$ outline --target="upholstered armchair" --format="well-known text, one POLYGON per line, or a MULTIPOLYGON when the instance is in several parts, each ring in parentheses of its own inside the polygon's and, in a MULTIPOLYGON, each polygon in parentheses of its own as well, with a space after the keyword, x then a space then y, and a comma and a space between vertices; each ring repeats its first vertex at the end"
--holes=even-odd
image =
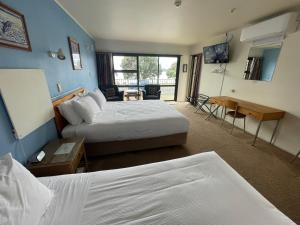
POLYGON ((156 100, 158 99, 159 101, 161 94, 160 85, 145 85, 144 89, 146 90, 142 91, 143 93, 143 99, 146 100, 156 100))
POLYGON ((124 99, 124 91, 119 91, 118 86, 116 85, 110 85, 112 86, 108 86, 104 88, 102 88, 102 91, 108 102, 109 101, 123 101, 124 99))

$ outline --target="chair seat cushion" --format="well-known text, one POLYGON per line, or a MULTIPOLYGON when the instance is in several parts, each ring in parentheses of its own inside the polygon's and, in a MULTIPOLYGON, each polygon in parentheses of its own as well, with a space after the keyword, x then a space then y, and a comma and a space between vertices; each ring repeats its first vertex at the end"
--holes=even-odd
POLYGON ((144 96, 144 99, 159 99, 159 96, 157 95, 148 95, 144 96))
MULTIPOLYGON (((243 118, 247 116, 241 113, 237 112, 235 117, 238 118, 243 118)), ((234 117, 235 113, 235 111, 228 111, 227 114, 228 115, 232 117, 234 117)))

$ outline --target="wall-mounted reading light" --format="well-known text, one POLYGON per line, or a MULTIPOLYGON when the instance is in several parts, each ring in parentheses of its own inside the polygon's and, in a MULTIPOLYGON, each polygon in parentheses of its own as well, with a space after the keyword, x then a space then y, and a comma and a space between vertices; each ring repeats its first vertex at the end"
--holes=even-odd
POLYGON ((61 60, 65 60, 65 58, 66 58, 62 49, 60 47, 57 52, 51 51, 49 49, 48 53, 49 57, 53 58, 57 58, 61 60))

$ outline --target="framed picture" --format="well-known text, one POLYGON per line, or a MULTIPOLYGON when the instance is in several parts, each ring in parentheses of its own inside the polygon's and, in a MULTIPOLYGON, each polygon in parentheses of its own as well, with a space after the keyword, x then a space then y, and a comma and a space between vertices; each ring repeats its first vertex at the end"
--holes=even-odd
POLYGON ((183 64, 183 72, 187 72, 187 64, 183 64))
POLYGON ((83 68, 82 65, 80 51, 80 46, 79 44, 74 38, 68 37, 70 51, 72 62, 73 70, 81 70, 83 68))
POLYGON ((31 51, 31 47, 29 38, 25 21, 24 15, 23 15, 17 11, 7 6, 2 3, 0 3, 0 46, 8 47, 13 48, 29 51, 31 51))

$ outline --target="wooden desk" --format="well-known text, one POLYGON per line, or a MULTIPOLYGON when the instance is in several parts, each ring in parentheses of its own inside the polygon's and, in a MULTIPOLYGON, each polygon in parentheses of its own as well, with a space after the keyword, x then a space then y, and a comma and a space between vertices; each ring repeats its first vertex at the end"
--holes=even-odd
POLYGON ((218 105, 210 114, 207 118, 208 119, 212 116, 214 112, 216 112, 219 108, 223 106, 225 101, 229 100, 234 101, 238 103, 238 112, 248 116, 251 116, 258 120, 259 122, 254 139, 252 145, 256 145, 255 144, 262 122, 265 121, 277 120, 276 128, 275 126, 270 142, 271 144, 273 140, 279 125, 280 120, 284 117, 285 113, 284 111, 277 109, 265 106, 250 102, 231 97, 225 96, 218 96, 214 97, 210 97, 210 101, 212 104, 216 104, 218 105))

